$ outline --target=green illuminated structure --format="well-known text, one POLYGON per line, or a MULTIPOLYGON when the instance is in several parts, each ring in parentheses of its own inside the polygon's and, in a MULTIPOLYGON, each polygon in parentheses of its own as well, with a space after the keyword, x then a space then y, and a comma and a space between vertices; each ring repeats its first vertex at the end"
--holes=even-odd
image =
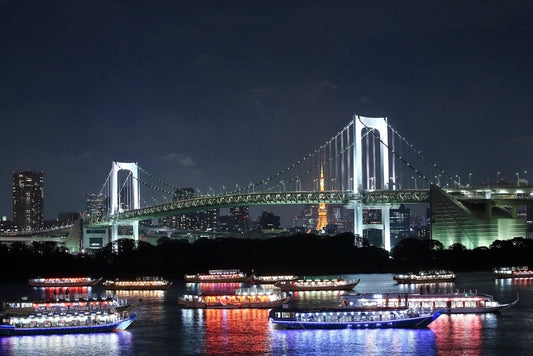
POLYGON ((523 219, 517 218, 516 207, 507 202, 489 199, 458 199, 435 186, 430 186, 431 227, 432 239, 437 240, 446 248, 456 243, 460 243, 468 249, 484 246, 489 247, 494 240, 503 240, 526 236, 526 225, 523 219))

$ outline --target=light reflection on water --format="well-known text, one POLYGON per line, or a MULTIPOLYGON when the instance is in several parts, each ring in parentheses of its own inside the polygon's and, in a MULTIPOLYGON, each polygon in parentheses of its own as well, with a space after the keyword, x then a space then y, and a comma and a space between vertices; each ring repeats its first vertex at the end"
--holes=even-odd
POLYGON ((436 338, 436 348, 439 354, 443 354, 452 356, 457 355, 467 355, 472 356, 481 355, 483 342, 482 335, 483 324, 482 319, 495 319, 494 315, 490 314, 485 315, 475 314, 464 314, 460 315, 442 315, 428 327, 435 332, 436 338))
MULTIPOLYGON (((286 330, 268 323, 268 310, 205 310, 183 309, 177 303, 177 298, 184 293, 220 293, 248 286, 239 283, 222 285, 190 284, 176 281, 168 291, 117 291, 117 295, 132 302, 139 301, 136 320, 128 330, 120 333, 83 335, 8 337, 0 338, 0 355, 167 355, 335 355, 428 355, 484 355, 521 355, 531 353, 533 321, 533 279, 502 280, 494 279, 490 272, 462 273, 452 286, 439 285, 439 289, 472 290, 494 295, 495 299, 504 303, 511 302, 520 294, 520 300, 517 305, 498 314, 476 315, 442 315, 426 329, 415 330, 403 329, 343 330, 286 330)), ((312 307, 337 305, 343 294, 353 294, 367 292, 419 292, 420 285, 398 285, 392 279, 392 274, 349 275, 345 278, 361 278, 360 284, 351 292, 294 292, 294 303, 299 306, 312 307)), ((31 288, 24 283, 0 283, 0 295, 2 300, 18 298, 24 295, 42 298, 44 290, 31 288)), ((96 286, 86 293, 91 297, 105 295, 104 288, 96 286)))
POLYGON ((270 338, 271 326, 268 320, 268 309, 204 309, 198 310, 180 309, 183 326, 182 330, 187 330, 187 335, 183 335, 185 340, 193 340, 185 347, 189 350, 194 343, 195 353, 212 355, 221 354, 252 354, 269 353, 271 345, 270 338))
POLYGON ((429 329, 414 330, 402 329, 374 329, 362 330, 347 329, 343 330, 275 330, 272 334, 272 353, 278 355, 380 355, 435 355, 435 336, 433 331, 429 329))
POLYGON ((0 339, 0 354, 3 355, 122 355, 130 353, 132 346, 132 334, 127 331, 117 333, 87 334, 65 335, 51 335, 29 336, 4 337, 0 339))
MULTIPOLYGON (((182 325, 180 327, 184 350, 188 350, 192 354, 210 355, 241 354, 306 355, 314 354, 329 355, 352 355, 356 354, 377 355, 389 354, 394 355, 435 355, 436 345, 435 333, 431 329, 413 330, 392 329, 372 330, 286 330, 273 325, 268 320, 268 309, 207 309, 203 310, 181 309, 179 312, 182 325)), ((311 300, 315 297, 311 294, 311 300)))

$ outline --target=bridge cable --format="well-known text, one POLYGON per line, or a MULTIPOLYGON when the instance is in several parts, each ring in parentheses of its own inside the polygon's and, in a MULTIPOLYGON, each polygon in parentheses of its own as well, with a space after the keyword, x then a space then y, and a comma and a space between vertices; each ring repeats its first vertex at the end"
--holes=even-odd
POLYGON ((453 178, 452 176, 451 176, 435 162, 429 158, 419 150, 415 149, 415 148, 412 144, 408 142, 406 138, 404 137, 387 122, 386 121, 387 126, 391 129, 391 131, 399 137, 402 141, 406 143, 408 147, 412 149, 413 151, 419 155, 438 171, 442 174, 446 176, 452 181, 456 182, 453 178))
MULTIPOLYGON (((429 179, 421 172, 412 165, 394 150, 393 150, 389 147, 388 143, 382 142, 384 141, 373 132, 371 132, 389 151, 395 155, 410 169, 421 178, 425 180, 428 184, 433 184, 433 182, 429 179)), ((409 144, 405 141, 408 145, 410 145, 412 149, 420 155, 422 153, 419 151, 415 150, 413 146, 409 144)), ((363 122, 360 117, 359 120, 364 127, 368 129, 370 129, 363 122)), ((441 171, 441 173, 446 174, 444 170, 440 170, 435 163, 433 166, 441 171)), ((453 181, 453 177, 449 176, 448 177, 453 181)), ((393 130, 395 134, 399 135, 397 132, 393 130)), ((401 136, 398 137, 402 138, 401 136)))

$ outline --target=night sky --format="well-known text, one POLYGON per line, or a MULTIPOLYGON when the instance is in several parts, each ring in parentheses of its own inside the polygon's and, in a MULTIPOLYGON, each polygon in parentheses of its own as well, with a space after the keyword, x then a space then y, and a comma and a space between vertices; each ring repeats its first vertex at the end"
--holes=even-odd
POLYGON ((30 170, 45 172, 45 218, 55 218, 58 212, 81 211, 85 209, 85 194, 99 192, 111 168, 112 161, 135 162, 161 180, 180 187, 195 187, 205 192, 210 187, 243 185, 261 180, 297 161, 343 128, 355 114, 373 117, 387 116, 390 124, 450 174, 472 175, 472 184, 496 180, 498 170, 506 180, 516 180, 515 173, 530 169, 529 178, 533 179, 532 155, 533 141, 533 1, 517 1, 260 1, 110 1, 0 0, 0 109, 1 127, 0 216, 12 216, 11 188, 13 171, 30 170))

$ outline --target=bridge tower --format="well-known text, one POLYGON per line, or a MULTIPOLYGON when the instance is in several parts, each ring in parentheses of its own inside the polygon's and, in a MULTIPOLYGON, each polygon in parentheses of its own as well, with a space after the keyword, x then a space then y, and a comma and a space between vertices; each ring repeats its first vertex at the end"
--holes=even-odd
MULTIPOLYGON (((328 224, 327 217, 327 209, 325 204, 320 202, 318 212, 318 219, 316 229, 317 231, 321 231, 325 229, 328 224)), ((320 191, 324 191, 325 186, 324 179, 323 166, 321 166, 320 185, 320 191)))
MULTIPOLYGON (((353 169, 353 177, 354 181, 353 190, 354 194, 358 194, 363 191, 377 189, 388 190, 391 183, 395 189, 394 176, 390 177, 389 172, 389 153, 385 143, 388 143, 388 126, 386 117, 377 118, 373 118, 354 115, 353 123, 354 131, 353 136, 354 140, 353 151, 354 162, 353 169), (371 172, 366 172, 367 177, 366 184, 363 181, 363 150, 362 137, 363 129, 374 130, 378 132, 380 140, 379 149, 380 154, 378 163, 379 167, 375 167, 376 177, 370 177, 371 172), (369 186, 370 178, 373 179, 373 186, 369 186)), ((357 236, 363 236, 363 230, 366 228, 376 228, 381 229, 384 240, 384 246, 387 251, 391 250, 390 229, 390 205, 378 207, 381 211, 382 221, 380 225, 367 226, 363 225, 363 211, 364 207, 361 202, 356 201, 354 205, 354 234, 357 236)))
POLYGON ((110 225, 112 229, 111 236, 112 245, 114 250, 118 249, 117 242, 119 238, 118 226, 131 226, 135 246, 138 246, 139 232, 139 221, 127 222, 129 223, 123 222, 119 223, 113 216, 126 210, 139 209, 140 205, 139 183, 138 176, 138 166, 136 162, 128 163, 114 161, 112 165, 111 178, 111 191, 110 214, 111 216, 110 225), (131 177, 131 183, 132 187, 129 199, 129 205, 127 206, 121 203, 121 196, 120 191, 121 187, 118 186, 118 172, 122 170, 130 171, 131 177))

